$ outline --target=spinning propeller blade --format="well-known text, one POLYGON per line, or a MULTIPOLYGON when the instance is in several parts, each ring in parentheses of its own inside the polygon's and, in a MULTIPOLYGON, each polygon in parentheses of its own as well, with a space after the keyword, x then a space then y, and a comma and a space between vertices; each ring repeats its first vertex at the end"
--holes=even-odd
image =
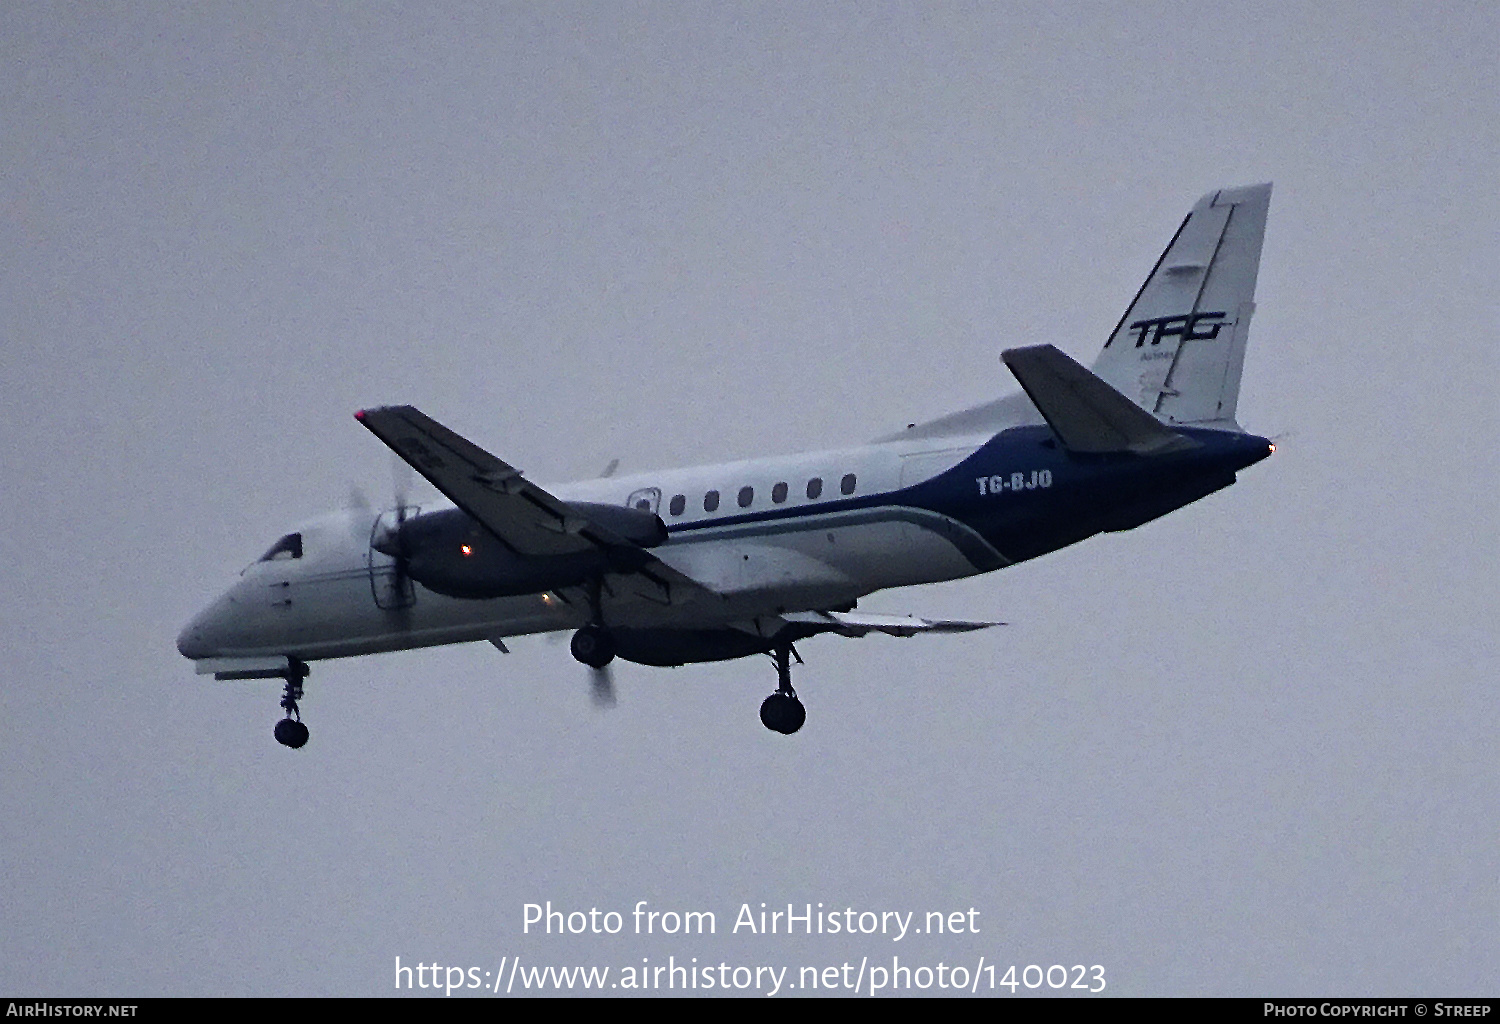
POLYGON ((601 708, 613 708, 617 702, 611 667, 607 665, 603 667, 590 670, 591 696, 595 706, 601 708))

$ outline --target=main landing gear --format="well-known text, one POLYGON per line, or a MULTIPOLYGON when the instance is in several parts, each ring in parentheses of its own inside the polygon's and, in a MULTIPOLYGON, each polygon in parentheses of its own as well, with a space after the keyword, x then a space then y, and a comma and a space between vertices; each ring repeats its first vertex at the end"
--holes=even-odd
POLYGON ((576 631, 570 642, 570 651, 575 659, 592 669, 599 670, 604 668, 615 658, 616 646, 613 638, 603 624, 602 601, 603 580, 595 579, 586 583, 586 592, 590 615, 590 622, 576 631))
POLYGON ((602 669, 612 661, 616 651, 614 640, 603 627, 596 625, 588 625, 577 630, 571 639, 570 650, 575 659, 593 669, 602 669))
MULTIPOLYGON (((785 735, 791 735, 801 728, 806 718, 806 711, 791 684, 790 659, 797 654, 788 643, 776 647, 772 653, 778 672, 778 690, 764 700, 760 709, 760 718, 766 728, 785 735)), ((802 659, 797 655, 797 659, 800 664, 802 659)))
POLYGON ((274 731, 275 739, 283 745, 295 749, 303 747, 309 739, 309 730, 300 720, 300 713, 297 702, 303 695, 303 682, 309 674, 307 664, 292 658, 287 673, 284 677, 285 685, 281 706, 286 712, 286 717, 277 724, 274 731))

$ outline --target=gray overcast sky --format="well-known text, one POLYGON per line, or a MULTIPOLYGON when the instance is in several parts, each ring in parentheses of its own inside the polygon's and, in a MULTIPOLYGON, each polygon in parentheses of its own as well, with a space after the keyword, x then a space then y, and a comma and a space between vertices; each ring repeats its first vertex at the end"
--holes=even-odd
POLYGON ((3 486, 0 706, 0 992, 15 994, 383 994, 401 962, 635 965, 641 958, 800 966, 854 962, 1103 964, 1112 994, 1495 993, 1500 989, 1500 778, 1496 764, 1496 215, 1498 10, 1494 4, 376 5, 77 4, 0 7, 0 476, 3 486), (292 523, 391 485, 386 453, 349 416, 359 405, 411 401, 545 481, 592 475, 616 456, 632 470, 846 444, 1013 389, 999 350, 1047 340, 1088 362, 1191 203, 1209 188, 1275 180, 1240 418, 1283 448, 1230 489, 1156 523, 973 581, 874 596, 862 608, 1012 622, 971 637, 809 641, 798 680, 810 721, 791 741, 763 730, 755 710, 775 678, 763 659, 671 670, 619 666, 620 707, 598 715, 567 649, 534 638, 506 657, 479 645, 316 664, 304 706, 313 741, 298 754, 273 743, 277 684, 204 682, 172 647, 181 624, 292 523), (980 935, 789 939, 727 934, 741 902, 979 912, 980 935), (715 910, 720 934, 704 938, 522 936, 521 905, 549 899, 563 908, 715 910))

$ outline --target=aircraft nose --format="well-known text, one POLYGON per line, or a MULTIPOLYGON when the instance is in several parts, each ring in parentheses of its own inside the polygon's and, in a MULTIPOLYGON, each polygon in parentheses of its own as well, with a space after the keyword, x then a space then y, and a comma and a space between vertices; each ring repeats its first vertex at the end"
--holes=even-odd
POLYGON ((176 643, 179 653, 186 658, 196 660, 209 656, 210 652, 205 641, 202 628, 198 624, 198 620, 194 619, 179 633, 176 643))
POLYGON ((196 615, 179 633, 176 642, 179 653, 186 658, 195 660, 214 656, 217 652, 216 634, 221 631, 215 627, 223 600, 221 599, 196 615))

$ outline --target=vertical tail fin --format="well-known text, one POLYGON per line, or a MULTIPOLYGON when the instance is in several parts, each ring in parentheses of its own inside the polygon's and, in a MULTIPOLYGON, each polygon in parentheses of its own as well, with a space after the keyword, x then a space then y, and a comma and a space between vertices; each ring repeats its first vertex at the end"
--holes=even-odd
POLYGON ((1268 183, 1208 193, 1194 206, 1110 336, 1092 370, 1107 383, 1168 423, 1194 423, 1238 428, 1234 418, 1272 184, 1268 183))

